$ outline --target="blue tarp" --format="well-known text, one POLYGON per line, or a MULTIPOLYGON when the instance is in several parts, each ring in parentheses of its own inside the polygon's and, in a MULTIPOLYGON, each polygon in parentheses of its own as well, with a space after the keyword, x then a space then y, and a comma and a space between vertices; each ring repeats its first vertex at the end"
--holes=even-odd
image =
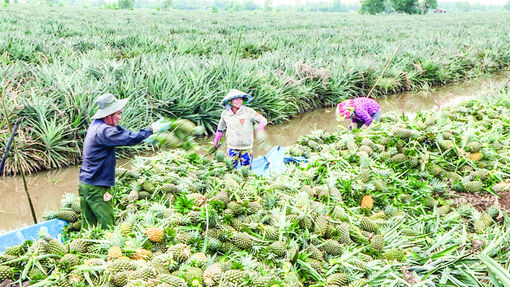
POLYGON ((52 219, 44 222, 29 226, 0 235, 0 253, 2 253, 8 248, 22 243, 27 240, 34 240, 38 239, 38 232, 42 229, 46 229, 50 236, 59 240, 62 242, 62 238, 61 233, 63 228, 67 223, 65 221, 58 219, 52 219))
POLYGON ((306 158, 302 157, 286 157, 285 155, 288 147, 274 146, 265 156, 254 159, 252 165, 252 170, 256 175, 267 177, 275 173, 280 173, 284 172, 286 168, 285 164, 289 163, 294 162, 294 163, 303 161, 306 162, 306 158))

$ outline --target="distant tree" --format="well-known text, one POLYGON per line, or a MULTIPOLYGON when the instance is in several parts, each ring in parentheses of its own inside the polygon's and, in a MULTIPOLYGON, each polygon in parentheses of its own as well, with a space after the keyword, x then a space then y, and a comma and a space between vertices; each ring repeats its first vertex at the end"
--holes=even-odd
POLYGON ((173 0, 163 0, 161 4, 161 8, 164 10, 167 10, 171 8, 173 3, 173 0))
POLYGON ((510 0, 504 5, 504 7, 506 10, 510 10, 510 0))
POLYGON ((259 9, 259 6, 254 2, 256 1, 250 0, 244 0, 241 6, 242 11, 243 10, 249 10, 251 11, 259 9))
POLYGON ((359 12, 362 14, 376 14, 381 13, 385 11, 385 1, 383 0, 361 0, 360 4, 360 8, 359 12))
POLYGON ((4 4, 7 5, 10 3, 10 0, 4 0, 4 4))
POLYGON ((421 14, 423 14, 427 13, 429 9, 436 9, 438 6, 438 1, 436 0, 421 0, 419 4, 421 14))
POLYGON ((397 12, 401 12, 409 14, 415 14, 419 13, 419 8, 418 10, 419 5, 418 0, 391 0, 393 7, 397 12))
POLYGON ((457 2, 456 4, 456 8, 461 11, 465 12, 469 12, 471 10, 471 6, 469 2, 465 1, 463 2, 457 2))
POLYGON ((121 9, 133 9, 134 7, 134 0, 119 0, 118 3, 118 7, 121 9))
POLYGON ((331 7, 331 11, 336 12, 342 11, 343 6, 342 8, 341 0, 333 0, 333 3, 331 7))

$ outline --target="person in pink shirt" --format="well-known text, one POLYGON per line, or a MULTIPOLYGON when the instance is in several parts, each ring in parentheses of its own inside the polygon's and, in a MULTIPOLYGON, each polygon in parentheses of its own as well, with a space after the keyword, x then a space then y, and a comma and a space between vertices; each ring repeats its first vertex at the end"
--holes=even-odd
POLYGON ((352 122, 349 128, 351 130, 355 124, 358 129, 364 125, 369 126, 374 121, 380 121, 380 107, 378 103, 373 99, 366 97, 357 97, 359 98, 345 100, 337 105, 336 112, 336 117, 337 121, 341 121, 343 119, 347 119, 351 118, 352 122))

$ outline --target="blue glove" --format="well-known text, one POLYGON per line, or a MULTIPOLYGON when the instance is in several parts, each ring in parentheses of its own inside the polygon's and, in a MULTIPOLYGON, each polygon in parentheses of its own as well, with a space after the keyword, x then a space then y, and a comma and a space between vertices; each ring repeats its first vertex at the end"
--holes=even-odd
POLYGON ((171 128, 172 122, 168 120, 162 118, 155 122, 151 125, 153 129, 153 133, 158 133, 167 131, 171 128))

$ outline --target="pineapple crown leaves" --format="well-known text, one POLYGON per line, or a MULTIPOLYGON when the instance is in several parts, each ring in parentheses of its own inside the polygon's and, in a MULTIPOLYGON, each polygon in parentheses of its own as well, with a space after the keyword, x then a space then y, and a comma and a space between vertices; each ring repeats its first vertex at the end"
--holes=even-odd
POLYGON ((195 200, 191 199, 188 199, 183 193, 183 195, 176 197, 174 204, 174 209, 178 212, 182 214, 186 214, 193 209, 193 207, 195 204, 195 200))

